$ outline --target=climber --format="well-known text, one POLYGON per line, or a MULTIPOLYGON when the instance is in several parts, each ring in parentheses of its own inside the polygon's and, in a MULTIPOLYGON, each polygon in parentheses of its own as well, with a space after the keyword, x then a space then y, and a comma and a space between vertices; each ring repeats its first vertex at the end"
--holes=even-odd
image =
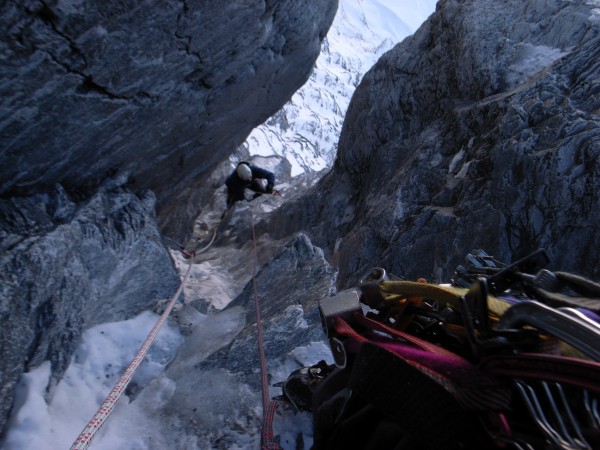
POLYGON ((252 200, 263 194, 270 194, 277 195, 277 191, 273 189, 275 181, 275 175, 271 172, 246 162, 240 162, 234 171, 230 174, 225 183, 227 187, 227 211, 238 201, 245 200, 245 190, 249 189, 255 192, 252 200))

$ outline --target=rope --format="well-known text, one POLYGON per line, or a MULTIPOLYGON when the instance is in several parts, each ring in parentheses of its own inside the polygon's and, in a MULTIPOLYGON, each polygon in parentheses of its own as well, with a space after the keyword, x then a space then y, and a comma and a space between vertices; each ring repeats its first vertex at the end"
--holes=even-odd
POLYGON ((251 208, 251 222, 253 245, 254 254, 253 263, 253 274, 252 278, 257 328, 258 349, 260 361, 261 373, 262 399, 263 411, 263 422, 261 436, 261 450, 275 450, 280 449, 279 445, 274 441, 273 430, 273 419, 278 403, 270 400, 268 385, 268 377, 263 338, 263 330, 260 312, 260 308, 256 278, 257 262, 258 256, 257 252, 253 213, 251 208))
POLYGON ((142 345, 134 358, 96 413, 72 445, 71 450, 87 449, 91 443, 94 437, 111 413, 122 394, 131 380, 135 372, 143 360, 160 329, 170 313, 182 292, 191 272, 192 264, 192 259, 191 259, 186 273, 178 289, 169 302, 165 310, 142 345))
POLYGON ((185 246, 182 247, 182 252, 186 257, 191 258, 192 258, 198 254, 202 253, 208 249, 212 244, 214 241, 216 237, 218 226, 217 224, 214 229, 212 237, 210 241, 206 246, 199 250, 194 249, 190 251, 186 251, 185 246))
POLYGON ((215 229, 214 229, 212 238, 206 246, 199 250, 197 250, 193 251, 197 254, 201 253, 205 251, 211 246, 214 241, 216 237, 217 231, 218 226, 215 226, 215 229))

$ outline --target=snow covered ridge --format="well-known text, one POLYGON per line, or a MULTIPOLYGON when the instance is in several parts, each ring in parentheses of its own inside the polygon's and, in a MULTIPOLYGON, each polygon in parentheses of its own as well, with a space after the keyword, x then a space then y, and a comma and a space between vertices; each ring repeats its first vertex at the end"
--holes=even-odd
POLYGON ((331 167, 336 157, 338 141, 347 108, 353 93, 365 72, 370 69, 380 56, 415 31, 435 9, 436 0, 422 0, 411 2, 392 0, 340 0, 337 14, 329 32, 323 43, 321 53, 308 81, 281 110, 263 124, 252 131, 246 142, 251 154, 265 156, 276 154, 287 158, 292 164, 292 177, 307 171, 319 171, 331 167))

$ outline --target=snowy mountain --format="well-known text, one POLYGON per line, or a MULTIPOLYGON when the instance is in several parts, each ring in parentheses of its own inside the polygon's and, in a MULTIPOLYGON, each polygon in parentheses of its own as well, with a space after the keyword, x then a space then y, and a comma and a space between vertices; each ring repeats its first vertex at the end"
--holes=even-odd
POLYGON ((292 177, 304 172, 318 171, 331 167, 336 156, 338 138, 350 99, 365 72, 370 69, 380 56, 415 31, 420 25, 435 9, 436 0, 421 0, 414 2, 391 0, 341 0, 333 24, 322 46, 322 50, 309 80, 282 109, 251 133, 245 144, 252 155, 268 156, 277 155, 284 157, 292 164, 292 177))

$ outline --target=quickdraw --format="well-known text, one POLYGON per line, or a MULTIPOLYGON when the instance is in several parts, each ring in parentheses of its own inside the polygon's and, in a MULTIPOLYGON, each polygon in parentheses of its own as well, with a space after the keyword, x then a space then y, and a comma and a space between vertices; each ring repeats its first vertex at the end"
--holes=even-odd
POLYGON ((218 226, 215 226, 213 231, 212 236, 208 243, 205 246, 198 250, 200 243, 198 242, 194 245, 189 248, 185 246, 181 247, 181 251, 186 259, 192 258, 198 254, 202 253, 209 249, 212 244, 215 240, 217 233, 218 226))

